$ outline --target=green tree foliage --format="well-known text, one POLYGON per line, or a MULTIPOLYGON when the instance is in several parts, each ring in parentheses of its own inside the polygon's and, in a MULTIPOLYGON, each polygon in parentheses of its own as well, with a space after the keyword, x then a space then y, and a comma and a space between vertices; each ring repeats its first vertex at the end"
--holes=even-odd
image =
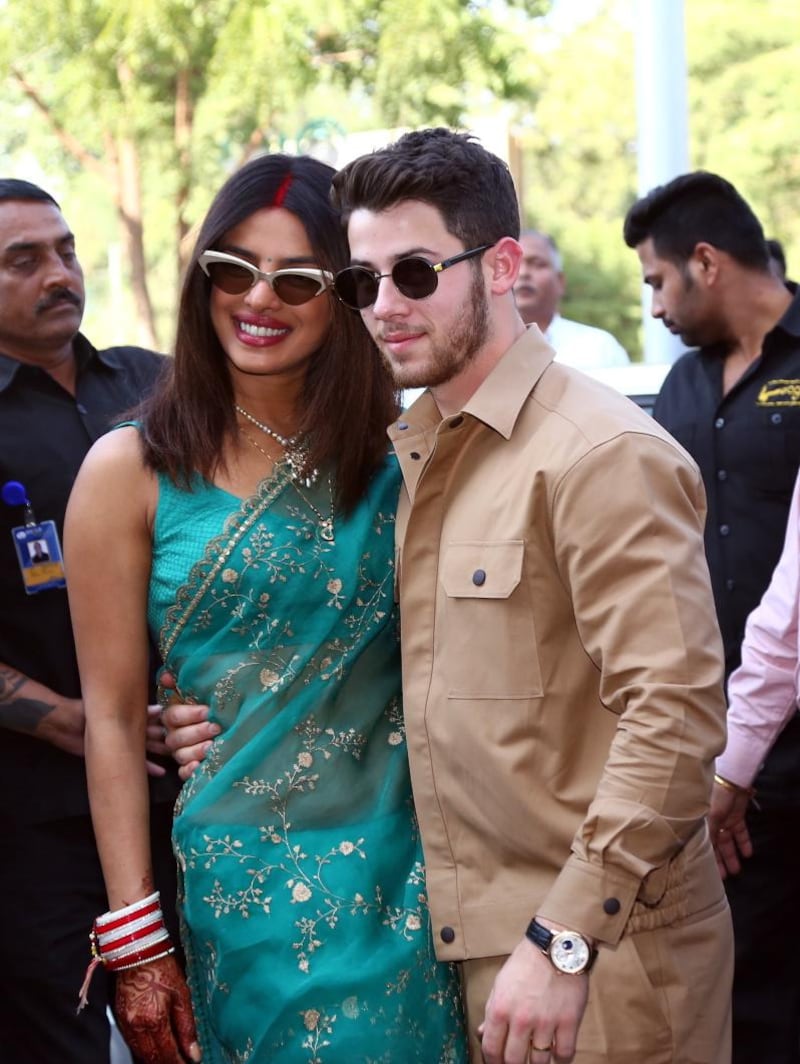
MULTIPOLYGON (((621 241, 622 218, 637 192, 634 60, 631 4, 607 0, 586 17, 557 33, 540 31, 536 40, 538 101, 535 110, 520 115, 519 134, 523 160, 521 197, 527 224, 549 231, 562 248, 568 285, 565 313, 613 332, 634 358, 640 357, 640 274, 637 258, 621 241)), ((800 278, 800 152, 797 147, 796 101, 800 96, 800 21, 795 0, 693 0, 685 5, 685 30, 689 80, 691 166, 716 171, 731 180, 754 207, 768 235, 780 238, 786 247, 790 274, 800 278)))
POLYGON ((691 124, 693 165, 720 173, 732 181, 753 206, 769 236, 780 238, 786 247, 790 275, 800 277, 800 151, 798 141, 797 101, 800 97, 800 10, 792 0, 762 0, 758 3, 729 4, 723 0, 707 0, 703 5, 687 5, 687 45, 691 75, 691 124))
POLYGON ((621 240, 621 220, 636 191, 636 128, 632 34, 617 14, 620 5, 605 4, 595 15, 569 28, 564 34, 541 34, 536 51, 538 100, 535 110, 520 115, 518 136, 522 149, 521 199, 525 224, 551 234, 561 250, 568 284, 563 310, 566 315, 611 331, 633 357, 639 356, 641 321, 638 266, 621 240))
POLYGON ((130 5, 104 0, 5 0, 0 38, 0 62, 9 90, 2 116, 6 152, 26 146, 61 155, 62 168, 93 177, 92 195, 107 195, 115 207, 143 340, 158 344, 158 321, 171 318, 177 274, 189 231, 223 177, 257 150, 297 146, 297 131, 309 127, 308 101, 325 99, 325 111, 375 125, 458 123, 480 94, 532 100, 522 23, 546 9, 546 0, 269 0, 142 0, 130 5))
MULTIPOLYGON (((228 0, 140 0, 134 5, 95 0, 5 0, 0 28, 0 63, 7 85, 0 104, 0 143, 7 156, 33 155, 65 177, 68 205, 85 203, 92 228, 86 231, 85 218, 71 219, 96 264, 95 289, 112 288, 105 262, 106 233, 115 215, 121 234, 120 246, 144 339, 171 333, 178 267, 190 231, 224 177, 256 150, 302 150, 345 131, 468 121, 492 101, 516 101, 515 164, 526 223, 550 231, 562 248, 568 283, 565 313, 611 330, 635 358, 641 353, 639 262, 621 240, 622 217, 637 193, 632 7, 628 0, 580 3, 557 0, 553 19, 548 0, 228 0)), ((796 0, 695 0, 685 5, 692 163, 728 176, 754 205, 768 233, 785 242, 791 272, 800 277, 800 167, 794 110, 800 84, 800 49, 796 0)))

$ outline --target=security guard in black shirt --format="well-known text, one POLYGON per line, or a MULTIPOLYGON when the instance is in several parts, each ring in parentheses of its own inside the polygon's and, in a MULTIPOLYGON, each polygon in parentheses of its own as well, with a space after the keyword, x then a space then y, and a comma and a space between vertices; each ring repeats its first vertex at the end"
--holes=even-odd
MULTIPOLYGON (((151 352, 123 346, 97 352, 79 332, 84 303, 83 279, 71 233, 54 199, 29 182, 0 178, 0 492, 0 723, 4 764, 0 776, 0 832, 4 853, 0 865, 0 1059, 5 1064, 109 1064, 110 1031, 106 1013, 110 990, 101 972, 92 984, 89 1008, 76 1017, 79 990, 90 958, 88 934, 94 919, 108 908, 91 825, 83 759, 83 713, 60 548, 61 529, 69 492, 82 460, 94 440, 114 425, 157 381, 163 359, 151 352)), ((169 844, 173 803, 178 787, 174 771, 151 763, 151 822, 163 908, 174 914, 175 872, 169 844)), ((166 754, 151 725, 149 752, 166 754)))
MULTIPOLYGON (((636 202, 625 219, 624 237, 639 255, 645 282, 652 288, 652 313, 693 349, 679 359, 666 378, 654 410, 655 417, 689 451, 701 469, 708 498, 705 545, 726 656, 726 677, 738 666, 746 618, 759 603, 781 553, 793 487, 800 465, 800 293, 772 273, 762 228, 752 210, 727 180, 700 170, 677 178, 636 202)), ((750 807, 747 821, 755 852, 739 875, 726 880, 736 939, 736 968, 733 1003, 733 1064, 798 1064, 800 1053, 800 924, 797 919, 797 900, 800 895, 800 847, 794 845, 800 801, 800 717, 795 717, 775 744, 756 781, 758 807, 750 807)))

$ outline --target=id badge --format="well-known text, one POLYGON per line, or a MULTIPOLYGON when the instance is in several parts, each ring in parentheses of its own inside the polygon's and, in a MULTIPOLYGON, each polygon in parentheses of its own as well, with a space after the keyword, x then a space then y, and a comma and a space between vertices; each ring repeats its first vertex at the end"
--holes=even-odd
POLYGON ((51 519, 41 522, 12 528, 12 535, 25 590, 28 595, 42 591, 66 586, 62 554, 56 525, 51 519))

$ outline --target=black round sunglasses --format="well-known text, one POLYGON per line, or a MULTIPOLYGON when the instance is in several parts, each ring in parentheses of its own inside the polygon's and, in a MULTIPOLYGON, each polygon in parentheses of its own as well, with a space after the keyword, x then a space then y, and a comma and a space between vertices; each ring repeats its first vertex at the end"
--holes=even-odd
POLYGON ((416 300, 429 296, 437 289, 439 273, 460 262, 478 255, 494 245, 484 244, 479 247, 466 251, 434 264, 416 255, 397 260, 388 274, 382 274, 362 266, 351 266, 337 272, 333 281, 334 291, 343 304, 355 310, 362 310, 372 305, 377 298, 381 279, 391 277, 393 284, 405 297, 416 300))

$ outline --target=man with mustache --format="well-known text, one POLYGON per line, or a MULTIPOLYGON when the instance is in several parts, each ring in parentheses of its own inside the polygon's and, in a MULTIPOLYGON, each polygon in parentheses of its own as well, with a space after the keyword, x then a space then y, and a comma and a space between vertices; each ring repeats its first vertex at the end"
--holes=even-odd
POLYGON ((561 255, 552 236, 535 230, 524 230, 520 236, 523 257, 514 290, 516 304, 524 323, 538 326, 562 363, 582 369, 629 364, 629 357, 621 345, 608 331, 562 317, 559 306, 567 288, 561 255))
MULTIPOLYGON (((696 170, 654 189, 631 206, 624 224, 624 241, 638 252, 645 283, 652 288, 652 314, 691 349, 675 363, 664 382, 654 409, 655 418, 688 450, 700 466, 708 498, 705 546, 725 653, 726 678, 739 666, 746 619, 762 598, 781 553, 800 454, 800 291, 773 273, 761 224, 733 184, 713 173, 696 170)), ((733 998, 733 1059, 736 1064, 796 1064, 800 1059, 800 933, 795 912, 800 885, 800 850, 793 842, 800 803, 800 716, 794 714, 772 749, 755 780, 757 807, 751 806, 747 820, 753 853, 739 874, 726 878, 735 931, 736 962, 733 998)), ((722 798, 730 786, 723 760, 718 767, 724 782, 714 785, 722 798)))
MULTIPOLYGON (((108 907, 89 814, 83 757, 84 720, 59 543, 68 494, 88 447, 156 383, 162 357, 135 347, 115 347, 98 352, 79 331, 84 307, 84 286, 74 238, 55 200, 37 185, 14 179, 0 179, 0 512, 0 722, 4 765, 0 774, 0 832, 5 852, 0 864, 0 1057, 11 1064, 109 1064, 110 1031, 106 1016, 109 988, 102 972, 92 985, 89 1008, 76 1017, 78 992, 90 957, 87 931, 97 913, 108 907), (38 558, 29 553, 27 543, 39 545, 38 558)), ((159 853, 164 909, 175 894, 169 837, 176 781, 155 763, 150 764, 153 844, 159 853)), ((150 753, 165 753, 156 728, 150 725, 150 753)))

